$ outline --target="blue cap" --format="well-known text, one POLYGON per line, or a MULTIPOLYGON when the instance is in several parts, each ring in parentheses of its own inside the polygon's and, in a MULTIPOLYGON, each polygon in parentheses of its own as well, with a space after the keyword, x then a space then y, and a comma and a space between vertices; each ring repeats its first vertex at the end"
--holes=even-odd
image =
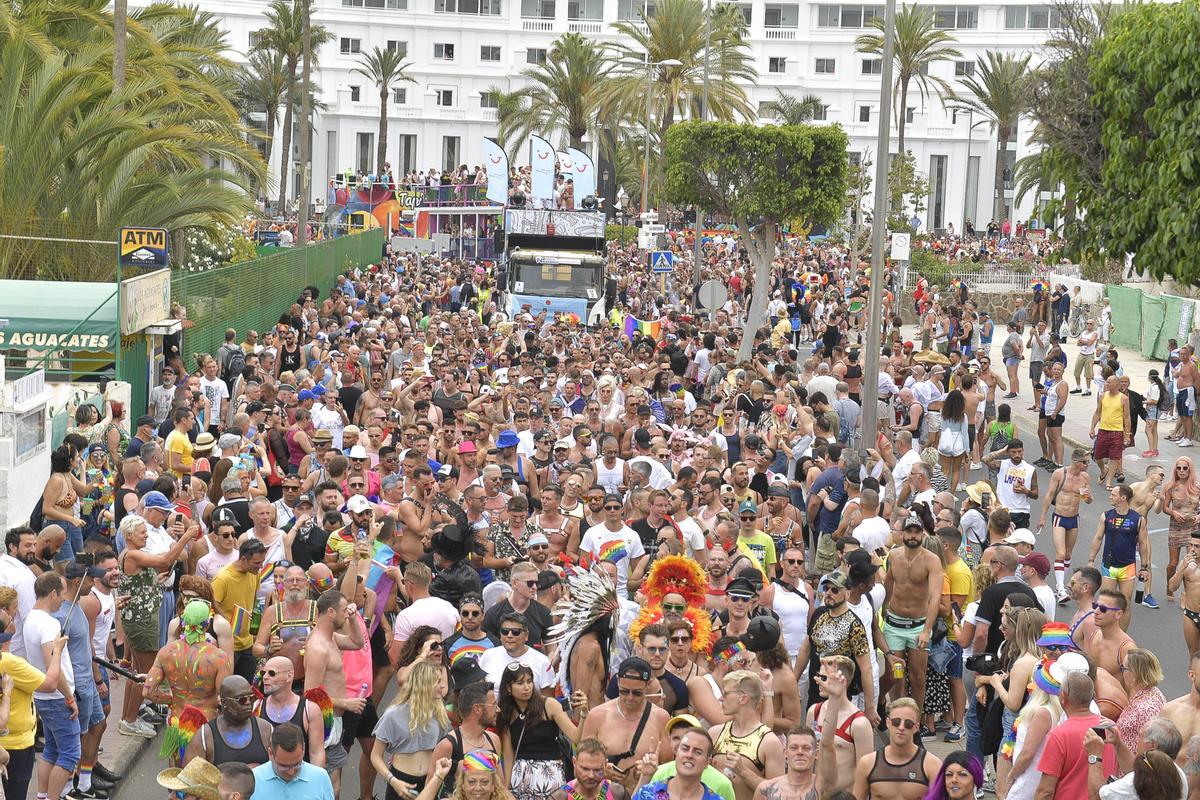
POLYGON ((311 400, 315 399, 315 395, 311 390, 307 389, 302 389, 299 393, 298 397, 299 401, 311 400))
POLYGON ((326 393, 326 389, 324 385, 318 383, 313 387, 311 391, 314 396, 322 396, 326 393))
POLYGON ((162 492, 156 491, 150 491, 143 498, 145 508, 172 511, 175 507, 162 492))

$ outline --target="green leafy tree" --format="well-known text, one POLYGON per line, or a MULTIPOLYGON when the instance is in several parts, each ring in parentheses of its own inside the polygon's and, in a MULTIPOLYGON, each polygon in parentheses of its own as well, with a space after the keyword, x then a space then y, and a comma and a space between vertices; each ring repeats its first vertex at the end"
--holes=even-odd
POLYGON ((386 162, 387 144, 387 111, 389 99, 396 84, 404 82, 415 83, 415 79, 405 73, 409 65, 404 63, 404 58, 400 51, 377 47, 369 53, 360 55, 360 64, 351 72, 361 75, 376 86, 380 102, 378 144, 377 149, 377 173, 382 176, 386 162))
POLYGON ((748 319, 738 355, 740 362, 750 358, 756 333, 764 322, 777 234, 781 223, 799 219, 805 227, 835 223, 841 212, 847 190, 847 137, 839 126, 773 126, 695 121, 676 124, 666 132, 665 147, 667 200, 680 206, 692 205, 735 221, 755 272, 748 319))
POLYGON ((917 171, 915 158, 909 150, 892 156, 888 179, 889 210, 887 222, 890 231, 915 231, 911 221, 913 215, 920 216, 925 209, 925 200, 928 194, 928 183, 917 171))
MULTIPOLYGON (((294 109, 300 104, 295 100, 301 94, 297 74, 304 51, 303 22, 303 9, 300 2, 290 3, 285 0, 273 0, 264 14, 268 23, 267 27, 257 31, 258 39, 257 49, 273 52, 282 57, 287 78, 285 89, 283 135, 278 175, 279 185, 278 205, 282 209, 286 207, 289 166, 291 162, 291 145, 294 109)), ((310 24, 310 61, 315 67, 319 48, 333 39, 333 34, 321 25, 310 24)))
POLYGON ((1029 67, 1031 55, 1017 56, 1010 53, 987 51, 984 60, 978 63, 977 74, 962 78, 962 83, 968 94, 955 94, 947 103, 950 107, 969 111, 991 121, 997 135, 993 193, 994 201, 993 219, 998 221, 1004 218, 1004 173, 1007 163, 1008 142, 1016 135, 1020 117, 1028 111, 1031 98, 1031 73, 1029 67))
MULTIPOLYGON (((960 58, 962 53, 953 46, 954 39, 950 33, 936 28, 933 7, 906 4, 895 14, 894 65, 895 79, 893 116, 898 129, 898 150, 903 153, 907 103, 910 87, 914 82, 924 103, 931 93, 944 97, 953 93, 950 85, 942 78, 929 74, 928 66, 936 61, 960 58)), ((884 45, 884 16, 871 18, 870 24, 880 32, 860 35, 855 42, 858 51, 865 54, 882 56, 884 45)))
POLYGON ((283 66, 283 59, 278 53, 259 50, 250 53, 247 67, 241 72, 238 98, 244 116, 262 112, 265 118, 262 134, 262 149, 264 161, 269 159, 280 108, 284 102, 287 78, 283 66))
POLYGON ((777 88, 777 98, 769 104, 776 123, 787 125, 810 123, 823 111, 825 104, 820 96, 813 94, 807 94, 800 99, 777 88))
POLYGON ((511 94, 519 103, 500 123, 500 138, 505 141, 525 142, 530 134, 545 135, 553 139, 563 138, 574 148, 582 148, 584 138, 596 125, 600 91, 610 67, 608 60, 600 47, 590 39, 578 33, 568 33, 556 40, 548 52, 545 63, 527 68, 521 73, 531 84, 511 94))
MULTIPOLYGON (((615 64, 614 73, 603 93, 603 100, 623 118, 640 127, 644 125, 647 85, 647 53, 651 62, 679 60, 680 66, 654 68, 650 87, 652 114, 659 136, 689 109, 697 117, 703 94, 706 42, 706 12, 703 0, 662 0, 656 3, 654 16, 645 21, 645 29, 631 21, 619 21, 612 26, 622 37, 622 41, 612 46, 615 64)), ((743 87, 757 81, 744 20, 738 7, 716 2, 711 13, 711 46, 708 50, 708 91, 709 119, 728 121, 752 118, 755 114, 743 87)))

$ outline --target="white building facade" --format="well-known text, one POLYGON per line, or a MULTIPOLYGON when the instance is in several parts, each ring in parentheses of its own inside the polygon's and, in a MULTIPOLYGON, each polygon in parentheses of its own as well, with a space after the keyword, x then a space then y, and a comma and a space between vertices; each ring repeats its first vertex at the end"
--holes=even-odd
MULTIPOLYGON (((406 73, 417 82, 398 85, 388 105, 388 159, 398 177, 408 170, 481 163, 482 138, 496 133, 496 112, 483 95, 490 87, 512 90, 524 84, 520 72, 543 57, 559 35, 575 31, 602 41, 614 40, 613 21, 638 18, 644 3, 631 0, 311 0, 315 20, 334 35, 322 51, 313 82, 327 110, 316 115, 313 154, 313 195, 322 195, 325 177, 345 169, 374 173, 380 103, 376 88, 352 69, 376 46, 402 49, 411 63, 406 73)), ((754 0, 738 3, 748 22, 752 56, 759 73, 758 84, 745 87, 752 105, 767 119, 777 88, 794 95, 817 94, 827 103, 824 122, 841 124, 849 136, 851 152, 876 157, 880 61, 855 51, 854 38, 869 30, 868 19, 883 15, 883 4, 796 3, 754 0)), ((992 218, 996 135, 990 124, 963 112, 952 112, 936 97, 923 98, 914 80, 907 101, 906 145, 930 186, 921 229, 961 229, 966 218, 981 228, 992 218)), ((931 64, 928 70, 961 90, 961 76, 972 74, 988 49, 1033 54, 1032 65, 1041 62, 1039 48, 1056 20, 1051 6, 1008 3, 933 5, 938 25, 953 36, 962 59, 931 64)), ((265 26, 266 0, 199 0, 200 7, 219 16, 238 59, 253 45, 254 32, 265 26)), ((1048 193, 1027 195, 1014 210, 1011 186, 1005 193, 1006 213, 1013 221, 1037 218, 1048 193)), ((1027 153, 1031 121, 1023 118, 1006 157, 1010 165, 1027 153)), ((281 138, 277 133, 270 166, 278 167, 281 138)), ((297 195, 296 162, 292 162, 290 195, 297 195)), ((897 148, 895 119, 890 147, 897 148)), ((293 136, 293 160, 299 157, 293 136)), ((523 152, 516 163, 528 163, 523 152)))

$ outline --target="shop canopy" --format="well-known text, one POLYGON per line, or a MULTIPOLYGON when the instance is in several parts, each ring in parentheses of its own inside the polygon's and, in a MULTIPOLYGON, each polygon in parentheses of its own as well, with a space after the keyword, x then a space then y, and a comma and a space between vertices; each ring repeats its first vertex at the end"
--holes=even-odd
POLYGON ((117 284, 111 283, 0 280, 0 349, 74 350, 111 351, 117 342, 117 284))

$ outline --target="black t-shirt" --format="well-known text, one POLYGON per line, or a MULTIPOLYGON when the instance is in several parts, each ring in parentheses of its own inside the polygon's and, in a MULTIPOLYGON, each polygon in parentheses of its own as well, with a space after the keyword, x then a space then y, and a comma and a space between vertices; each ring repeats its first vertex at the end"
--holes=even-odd
POLYGON ((346 412, 349 419, 353 419, 356 407, 363 393, 362 389, 352 385, 340 388, 338 392, 339 400, 346 412))
POLYGON ((300 566, 306 570, 314 564, 323 562, 329 535, 314 519, 308 519, 297 533, 292 545, 292 556, 296 565, 300 566))
MULTIPOLYGON (((685 683, 675 675, 668 671, 664 671, 663 675, 658 677, 660 685, 664 683, 668 685, 675 698, 673 703, 670 707, 663 705, 670 714, 685 713, 690 703, 689 693, 685 683)), ((618 695, 618 688, 617 677, 614 673, 606 688, 605 695, 607 699, 616 699, 618 695)))
MULTIPOLYGON (((554 624, 550 611, 544 606, 534 599, 523 613, 527 622, 528 633, 527 644, 539 650, 544 650, 543 642, 545 633, 554 624)), ((500 626, 503 616, 515 610, 507 598, 487 611, 484 617, 482 628, 496 641, 500 641, 500 626)))
POLYGON ((989 623, 986 648, 986 652, 996 654, 1003 639, 1000 624, 1000 613, 1005 600, 1012 594, 1023 594, 1034 600, 1034 607, 1040 609, 1040 605, 1033 590, 1020 580, 1012 579, 996 583, 984 590, 976 611, 976 623, 983 622, 989 623))
POLYGON ((448 396, 443 390, 439 388, 433 392, 431 399, 432 404, 443 410, 444 424, 450 424, 455 422, 457 412, 466 408, 466 404, 465 395, 460 391, 448 396))
POLYGON ((658 531, 664 526, 669 524, 664 520, 662 524, 656 527, 651 524, 644 518, 630 524, 629 527, 638 534, 644 549, 648 552, 657 552, 657 539, 658 531))

